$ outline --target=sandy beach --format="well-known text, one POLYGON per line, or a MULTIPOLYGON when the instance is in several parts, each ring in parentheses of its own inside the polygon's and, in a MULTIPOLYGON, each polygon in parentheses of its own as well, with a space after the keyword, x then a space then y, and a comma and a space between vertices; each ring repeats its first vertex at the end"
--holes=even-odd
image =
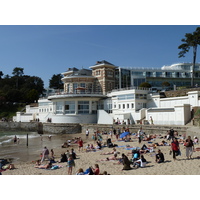
MULTIPOLYGON (((89 166, 93 166, 97 163, 100 169, 100 173, 103 173, 103 171, 107 171, 110 175, 200 175, 200 167, 199 160, 200 152, 198 151, 193 153, 192 159, 188 160, 185 154, 185 148, 183 144, 180 144, 181 156, 177 156, 177 160, 173 161, 172 154, 170 156, 170 146, 157 146, 154 150, 154 152, 143 154, 147 161, 146 167, 142 168, 133 168, 130 170, 125 171, 124 169, 122 172, 123 164, 115 164, 119 162, 113 160, 107 161, 97 161, 113 155, 100 155, 103 153, 112 151, 112 148, 105 147, 101 150, 94 152, 86 152, 85 147, 89 144, 94 143, 91 137, 91 133, 88 139, 86 139, 85 134, 81 133, 82 134, 75 134, 74 137, 81 136, 83 140, 84 144, 84 150, 80 152, 78 150, 78 145, 73 143, 72 147, 66 148, 57 147, 54 151, 55 155, 55 159, 57 162, 60 158, 61 153, 64 153, 72 148, 74 148, 77 155, 77 159, 75 159, 75 166, 72 173, 74 176, 80 167, 85 171, 89 166), (155 154, 159 148, 162 151, 165 157, 165 162, 159 164, 155 162, 155 154)), ((55 165, 59 165, 61 167, 59 169, 51 170, 41 169, 35 168, 35 162, 18 162, 14 163, 16 169, 3 171, 1 175, 67 175, 67 170, 66 163, 55 163, 55 165)), ((133 150, 127 150, 126 147, 139 147, 141 148, 143 144, 148 145, 152 144, 145 141, 143 141, 139 144, 136 136, 131 136, 132 142, 117 141, 114 135, 111 141, 119 146, 116 148, 119 153, 118 156, 120 158, 122 153, 127 154, 133 150)), ((157 135, 155 139, 151 143, 160 143, 163 139, 161 135, 157 135)), ((103 142, 106 142, 108 135, 103 135, 103 142)), ((131 157, 130 153, 128 156, 129 160, 131 157)), ((44 161, 43 164, 45 164, 49 161, 44 161)), ((200 145, 195 145, 195 147, 199 147, 200 145)), ((168 144, 171 143, 167 140, 168 144)), ((53 137, 52 140, 53 143, 53 137)), ((39 160, 39 154, 38 157, 39 160)))

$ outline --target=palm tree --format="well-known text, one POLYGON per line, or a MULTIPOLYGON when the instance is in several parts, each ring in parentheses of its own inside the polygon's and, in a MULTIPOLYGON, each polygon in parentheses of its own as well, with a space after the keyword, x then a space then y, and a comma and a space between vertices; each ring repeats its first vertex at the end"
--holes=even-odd
POLYGON ((190 49, 190 47, 193 47, 193 63, 191 73, 191 85, 193 88, 194 84, 194 69, 196 60, 197 46, 200 45, 200 27, 197 27, 195 31, 192 33, 187 33, 185 34, 185 38, 182 39, 183 44, 181 44, 178 48, 178 49, 182 49, 179 53, 179 58, 181 57, 185 57, 185 55, 190 49))

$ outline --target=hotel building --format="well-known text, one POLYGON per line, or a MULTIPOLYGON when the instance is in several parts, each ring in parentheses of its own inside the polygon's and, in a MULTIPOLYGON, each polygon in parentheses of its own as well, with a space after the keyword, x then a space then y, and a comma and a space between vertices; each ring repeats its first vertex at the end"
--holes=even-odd
MULTIPOLYGON (((184 125, 191 120, 191 110, 195 107, 200 106, 199 97, 200 95, 198 91, 188 93, 189 96, 172 98, 162 98, 162 96, 158 94, 152 94, 151 89, 139 88, 139 85, 143 82, 148 82, 154 87, 161 87, 163 81, 169 82, 171 87, 172 83, 177 86, 185 86, 190 85, 191 73, 191 64, 187 63, 181 63, 163 67, 159 69, 139 68, 124 68, 116 66, 106 61, 98 61, 96 64, 86 69, 69 68, 67 71, 62 73, 63 77, 62 80, 64 84, 64 91, 51 94, 50 93, 46 99, 40 99, 38 102, 40 106, 32 108, 28 106, 25 114, 18 112, 16 117, 14 117, 14 121, 29 121, 38 119, 42 122, 47 122, 50 118, 52 123, 87 123, 110 124, 117 121, 121 123, 137 123, 143 120, 148 121, 150 117, 153 117, 155 124, 167 124, 184 125)), ((195 84, 200 84, 199 75, 200 77, 200 64, 197 64, 195 68, 195 84)))

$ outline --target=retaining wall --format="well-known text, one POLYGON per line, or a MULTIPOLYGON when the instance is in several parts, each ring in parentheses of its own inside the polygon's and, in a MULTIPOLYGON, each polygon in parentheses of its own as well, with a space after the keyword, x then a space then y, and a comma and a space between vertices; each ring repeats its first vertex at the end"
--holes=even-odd
MULTIPOLYGON (((72 124, 64 124, 66 123, 60 124, 49 123, 27 122, 0 122, 0 131, 30 131, 37 132, 40 134, 44 133, 45 134, 68 134, 81 133, 85 133, 86 129, 90 129, 89 130, 91 134, 96 130, 108 132, 114 128, 122 128, 128 126, 126 125, 119 125, 113 124, 115 125, 99 124, 80 124, 76 123, 72 124)), ((167 126, 161 125, 142 125, 143 131, 147 134, 166 134, 168 129, 172 128, 178 131, 179 135, 185 134, 189 135, 193 135, 191 128, 191 126, 187 126, 165 125, 167 126)), ((141 125, 129 125, 130 132, 134 133, 137 132, 141 125)), ((198 127, 196 127, 194 135, 198 135, 197 133, 198 127)), ((199 132, 199 137, 200 137, 200 133, 199 132)))

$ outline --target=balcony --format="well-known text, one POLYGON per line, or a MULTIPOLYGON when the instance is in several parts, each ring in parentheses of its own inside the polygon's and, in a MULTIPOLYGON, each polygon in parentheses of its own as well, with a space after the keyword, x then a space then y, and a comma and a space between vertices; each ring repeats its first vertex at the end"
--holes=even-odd
POLYGON ((76 97, 74 98, 79 97, 94 97, 101 98, 106 97, 106 94, 104 94, 101 92, 91 92, 87 91, 89 92, 86 91, 82 92, 84 91, 78 92, 78 91, 74 93, 69 92, 71 93, 63 92, 53 93, 49 94, 48 99, 48 100, 57 99, 68 98, 72 97, 70 98, 74 97, 72 98, 76 97))

